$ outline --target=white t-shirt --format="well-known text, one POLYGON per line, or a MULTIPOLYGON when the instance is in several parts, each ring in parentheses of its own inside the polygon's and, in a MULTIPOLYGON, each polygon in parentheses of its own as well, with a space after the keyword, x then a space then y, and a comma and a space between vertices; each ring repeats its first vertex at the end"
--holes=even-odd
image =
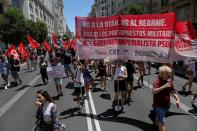
POLYGON ((126 77, 124 71, 125 73, 126 67, 124 66, 120 66, 122 67, 116 67, 115 74, 114 78, 115 76, 115 80, 119 80, 118 79, 119 76, 126 77))
POLYGON ((43 118, 44 122, 51 123, 52 121, 52 116, 51 118, 52 114, 51 115, 52 111, 52 108, 56 108, 56 105, 54 103, 46 102, 45 104, 44 102, 43 109, 43 118))
POLYGON ((74 76, 74 79, 79 82, 81 82, 81 84, 80 84, 76 82, 74 82, 74 86, 75 88, 78 87, 82 87, 86 84, 84 84, 84 79, 82 71, 78 68, 74 69, 73 67, 71 70, 74 76))

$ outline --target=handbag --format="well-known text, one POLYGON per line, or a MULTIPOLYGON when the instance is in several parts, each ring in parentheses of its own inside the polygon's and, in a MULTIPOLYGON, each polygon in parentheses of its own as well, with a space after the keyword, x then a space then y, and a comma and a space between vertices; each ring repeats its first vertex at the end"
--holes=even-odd
POLYGON ((40 120, 37 120, 33 129, 31 130, 34 131, 42 131, 40 127, 40 120))
MULTIPOLYGON (((58 119, 57 126, 58 126, 57 129, 59 131, 65 131, 66 127, 64 124, 59 122, 59 121, 58 119)), ((53 111, 51 109, 51 117, 53 121, 53 111)), ((51 122, 54 123, 54 122, 55 121, 51 122)))

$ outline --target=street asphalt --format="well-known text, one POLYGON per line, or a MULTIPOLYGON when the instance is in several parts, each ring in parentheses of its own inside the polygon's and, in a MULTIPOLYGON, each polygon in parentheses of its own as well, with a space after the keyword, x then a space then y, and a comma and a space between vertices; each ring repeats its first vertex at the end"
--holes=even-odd
MULTIPOLYGON (((151 75, 146 75, 144 80, 146 86, 142 88, 139 88, 136 83, 136 79, 139 75, 135 73, 135 79, 134 84, 135 88, 132 94, 132 99, 133 101, 130 106, 126 105, 125 108, 125 113, 117 112, 113 111, 111 108, 112 101, 114 96, 113 87, 113 80, 109 80, 107 83, 107 88, 110 89, 106 92, 102 92, 100 89, 100 85, 99 81, 96 81, 96 89, 90 93, 90 99, 85 101, 85 103, 80 114, 76 103, 73 99, 72 93, 73 91, 72 84, 72 80, 69 78, 63 78, 63 88, 64 96, 58 98, 54 84, 54 80, 50 78, 49 85, 43 85, 39 71, 30 72, 26 69, 26 65, 24 65, 21 70, 22 70, 20 75, 22 79, 23 84, 16 87, 12 87, 7 90, 0 88, 0 131, 32 131, 35 124, 36 118, 35 119, 36 108, 35 104, 36 96, 35 94, 37 90, 43 89, 48 91, 51 96, 55 99, 55 102, 58 108, 59 116, 60 121, 66 125, 66 131, 153 131, 153 123, 150 118, 149 115, 152 108, 152 99, 151 86, 153 81, 157 76, 156 72, 153 67, 151 71, 151 75)), ((186 81, 186 79, 175 75, 175 88, 182 102, 181 109, 177 109, 175 105, 172 103, 170 111, 168 114, 166 122, 166 127, 167 131, 197 131, 197 111, 193 109, 190 102, 191 102, 192 95, 185 94, 181 91, 182 87, 186 81)), ((197 93, 197 84, 194 83, 192 90, 197 93)), ((0 78, 0 85, 3 85, 3 80, 0 78)))

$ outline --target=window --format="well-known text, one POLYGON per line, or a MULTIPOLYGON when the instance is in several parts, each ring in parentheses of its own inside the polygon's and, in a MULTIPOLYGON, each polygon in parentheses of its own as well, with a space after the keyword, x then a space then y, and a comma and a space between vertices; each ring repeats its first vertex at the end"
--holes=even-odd
POLYGON ((31 20, 34 21, 34 16, 35 15, 31 14, 31 20))
POLYGON ((0 14, 3 13, 3 6, 0 2, 0 14))
POLYGON ((12 0, 11 3, 12 6, 15 7, 19 8, 20 7, 19 4, 19 0, 12 0))
POLYGON ((190 15, 190 4, 185 4, 187 5, 184 5, 177 7, 176 11, 177 17, 178 20, 183 21, 189 19, 190 15))
POLYGON ((162 0, 161 3, 161 5, 162 7, 167 5, 169 1, 170 0, 162 0))

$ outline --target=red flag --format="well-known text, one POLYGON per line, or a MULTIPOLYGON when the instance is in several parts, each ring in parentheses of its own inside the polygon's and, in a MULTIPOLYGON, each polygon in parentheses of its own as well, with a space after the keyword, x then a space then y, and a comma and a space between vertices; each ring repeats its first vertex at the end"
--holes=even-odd
POLYGON ((9 58, 12 54, 14 57, 14 59, 19 59, 19 56, 16 50, 16 47, 12 45, 8 48, 8 49, 6 53, 6 54, 9 58))
POLYGON ((19 46, 18 51, 21 55, 23 61, 25 61, 30 55, 29 51, 26 49, 23 42, 21 42, 19 46))
POLYGON ((46 51, 47 50, 49 53, 51 50, 51 48, 49 44, 48 44, 45 40, 43 44, 46 51))
POLYGON ((64 42, 64 46, 67 50, 69 46, 69 41, 66 41, 64 42))
POLYGON ((27 38, 29 42, 29 44, 30 44, 32 48, 40 48, 40 44, 31 37, 28 35, 27 38))
POLYGON ((197 35, 196 34, 193 26, 191 21, 186 21, 182 22, 177 22, 176 25, 176 32, 179 34, 185 34, 183 33, 188 34, 189 34, 189 36, 193 39, 197 39, 197 35))
POLYGON ((53 43, 55 48, 58 48, 56 35, 53 33, 52 32, 53 43))
POLYGON ((71 38, 70 43, 71 48, 76 49, 76 39, 72 39, 71 38))

